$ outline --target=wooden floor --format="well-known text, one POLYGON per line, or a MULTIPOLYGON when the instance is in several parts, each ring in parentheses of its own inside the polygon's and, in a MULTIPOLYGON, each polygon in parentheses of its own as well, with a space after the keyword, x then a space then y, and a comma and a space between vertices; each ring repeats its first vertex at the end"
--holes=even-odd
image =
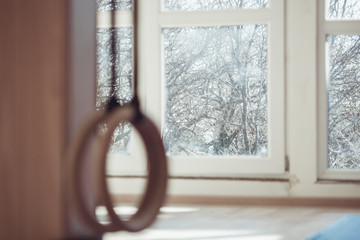
MULTIPOLYGON (((172 206, 163 207, 158 219, 152 227, 139 233, 127 233, 123 232, 108 234, 104 236, 104 240, 294 240, 305 239, 315 233, 338 220, 345 215, 350 214, 360 214, 360 209, 325 207, 287 207, 273 206, 269 207, 253 206, 215 206, 176 205, 172 206)), ((119 210, 122 212, 130 212, 134 209, 125 207, 119 210)))

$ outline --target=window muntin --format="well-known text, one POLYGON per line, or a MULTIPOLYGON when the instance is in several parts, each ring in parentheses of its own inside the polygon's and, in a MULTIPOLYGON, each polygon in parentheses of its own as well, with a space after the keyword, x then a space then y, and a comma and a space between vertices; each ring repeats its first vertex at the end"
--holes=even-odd
POLYGON ((265 8, 269 6, 269 0, 243 0, 239 1, 217 0, 163 0, 163 6, 165 10, 176 11, 194 11, 215 10, 238 9, 254 9, 265 8))
POLYGON ((193 156, 200 155, 221 156, 236 155, 267 156, 268 148, 267 71, 268 66, 267 61, 267 36, 268 30, 266 25, 238 25, 240 26, 169 28, 163 30, 165 67, 165 122, 163 128, 163 136, 166 150, 168 155, 188 155, 193 156))

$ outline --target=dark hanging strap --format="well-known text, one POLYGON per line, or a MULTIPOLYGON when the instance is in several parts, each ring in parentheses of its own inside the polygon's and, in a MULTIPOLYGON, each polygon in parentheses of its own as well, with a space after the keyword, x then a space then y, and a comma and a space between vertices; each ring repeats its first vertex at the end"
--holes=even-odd
MULTIPOLYGON (((120 104, 116 96, 116 88, 117 84, 116 79, 116 63, 118 58, 116 48, 118 42, 115 25, 116 14, 115 7, 115 0, 111 1, 112 6, 111 17, 111 27, 112 25, 110 51, 112 57, 111 68, 111 82, 110 99, 107 108, 108 112, 120 105, 120 104)), ((137 1, 133 1, 133 61, 133 97, 130 103, 135 106, 139 111, 138 87, 138 6, 137 1)))
POLYGON ((116 77, 116 65, 118 56, 117 55, 116 46, 118 41, 117 40, 117 35, 115 25, 115 14, 116 16, 115 7, 115 0, 111 1, 111 9, 112 7, 111 16, 111 27, 112 29, 110 39, 110 46, 111 66, 111 71, 110 75, 111 81, 110 98, 107 107, 107 111, 111 111, 112 110, 116 107, 120 105, 116 96, 116 84, 117 86, 116 77))
POLYGON ((138 6, 137 1, 133 1, 133 81, 133 93, 134 99, 137 99, 138 97, 138 6))

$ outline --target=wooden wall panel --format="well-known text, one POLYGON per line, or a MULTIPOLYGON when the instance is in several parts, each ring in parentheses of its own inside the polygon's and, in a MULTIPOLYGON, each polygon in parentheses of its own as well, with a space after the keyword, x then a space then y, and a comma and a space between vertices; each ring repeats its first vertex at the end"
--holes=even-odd
MULTIPOLYGON (((95 78, 95 38, 84 42, 86 50, 80 46, 81 42, 77 42, 78 46, 72 43, 73 34, 89 34, 93 37, 96 25, 87 19, 87 23, 80 23, 89 25, 90 32, 73 33, 69 29, 74 23, 69 17, 69 12, 75 0, 39 0, 33 1, 11 0, 2 0, 0 10, 0 123, 0 239, 9 239, 14 240, 21 239, 59 239, 72 234, 66 226, 72 216, 68 212, 65 203, 67 191, 62 185, 66 174, 64 157, 69 138, 82 117, 87 112, 94 108, 95 78), (76 55, 72 51, 87 51, 89 53, 82 58, 73 59, 76 55), (82 63, 83 69, 78 70, 76 64, 82 63), (88 85, 82 89, 84 82, 88 85)), ((88 5, 94 10, 94 1, 76 0, 79 4, 88 5)), ((88 18, 95 19, 94 13, 90 11, 88 18)))
POLYGON ((20 205, 20 192, 18 188, 20 179, 19 178, 20 173, 18 171, 20 163, 18 160, 21 156, 20 151, 14 151, 16 146, 21 147, 20 142, 21 129, 20 128, 20 111, 10 103, 16 99, 16 92, 20 85, 16 73, 16 58, 15 54, 16 47, 14 43, 16 34, 15 28, 16 24, 15 18, 12 14, 16 11, 16 1, 6 1, 4 5, 0 9, 0 29, 2 29, 0 40, 0 80, 1 84, 0 91, 0 239, 19 239, 19 232, 17 231, 20 224, 20 213, 18 208, 20 205), (19 129, 14 133, 12 129, 19 129))
POLYGON ((24 129, 22 136, 24 142, 23 157, 24 161, 21 175, 23 179, 22 183, 25 199, 21 213, 24 214, 25 228, 23 239, 29 236, 38 237, 40 232, 43 239, 50 239, 60 235, 62 230, 61 187, 61 163, 63 155, 65 112, 65 63, 65 26, 64 21, 65 15, 64 4, 59 1, 36 0, 38 1, 23 1, 18 9, 20 18, 18 29, 20 28, 18 52, 20 60, 19 73, 23 83, 23 98, 27 107, 22 109, 24 129))
POLYGON ((1 14, 2 33, 1 52, 1 100, 1 145, 0 174, 1 190, 1 210, 6 212, 0 216, 1 224, 0 239, 52 239, 60 237, 63 231, 61 188, 61 177, 60 173, 64 142, 65 104, 64 100, 66 83, 65 74, 65 5, 60 1, 39 0, 35 1, 17 1, 2 1, 1 14))

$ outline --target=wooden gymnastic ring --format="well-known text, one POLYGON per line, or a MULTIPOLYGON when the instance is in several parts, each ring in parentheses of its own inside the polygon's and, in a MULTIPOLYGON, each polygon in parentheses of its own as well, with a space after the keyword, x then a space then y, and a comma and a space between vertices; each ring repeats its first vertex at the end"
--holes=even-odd
POLYGON ((74 139, 70 153, 70 161, 74 164, 73 169, 73 173, 70 179, 73 179, 72 186, 74 186, 74 199, 81 214, 88 225, 98 233, 126 230, 132 232, 139 231, 147 227, 154 221, 165 198, 167 181, 167 163, 164 149, 160 135, 154 124, 145 116, 137 112, 134 106, 128 105, 114 109, 109 113, 102 111, 96 112, 87 119, 77 133, 74 139), (139 132, 145 143, 149 168, 149 178, 146 190, 138 210, 129 221, 123 221, 118 217, 113 208, 106 182, 106 156, 109 143, 113 132, 120 122, 127 122, 131 122, 139 132), (108 129, 104 136, 95 136, 99 138, 101 159, 100 165, 101 175, 99 180, 104 193, 103 195, 109 215, 111 219, 111 223, 106 225, 99 223, 94 213, 86 207, 84 197, 81 193, 81 169, 84 164, 82 156, 86 141, 93 132, 96 131, 100 123, 106 123, 108 129))
MULTIPOLYGON (((74 187, 73 192, 74 200, 78 210, 86 224, 97 233, 101 234, 105 232, 117 231, 119 228, 115 229, 112 224, 101 224, 96 217, 95 213, 95 209, 88 209, 85 199, 82 193, 82 187, 81 170, 84 165, 85 159, 82 157, 87 141, 92 134, 97 131, 100 123, 103 123, 106 117, 109 113, 105 111, 96 111, 86 119, 77 132, 74 137, 71 143, 69 153, 69 160, 71 164, 71 167, 69 179, 69 184, 74 187)), ((125 108, 120 111, 117 111, 118 117, 122 117, 125 119, 130 119, 136 117, 136 113, 133 109, 125 108)), ((102 183, 101 179, 97 179, 98 182, 102 183)), ((100 173, 102 177, 104 177, 104 175, 100 173)), ((98 138, 101 136, 94 136, 98 138)))
POLYGON ((103 176, 99 178, 102 182, 101 186, 104 193, 103 195, 106 207, 111 220, 112 231, 121 230, 125 230, 131 232, 137 232, 151 225, 160 211, 160 209, 164 202, 166 193, 168 173, 166 156, 160 133, 152 121, 140 112, 137 112, 136 118, 132 118, 129 114, 127 118, 122 113, 126 107, 134 108, 134 106, 128 105, 113 110, 110 114, 106 116, 105 120, 107 128, 107 132, 101 137, 101 141, 99 141, 100 149, 100 156, 102 157, 101 166, 101 172, 103 176), (148 179, 145 192, 140 202, 137 212, 128 220, 123 220, 118 216, 114 210, 106 180, 106 156, 112 134, 116 127, 123 121, 127 121, 131 123, 139 133, 143 140, 147 152, 148 174, 148 179))

